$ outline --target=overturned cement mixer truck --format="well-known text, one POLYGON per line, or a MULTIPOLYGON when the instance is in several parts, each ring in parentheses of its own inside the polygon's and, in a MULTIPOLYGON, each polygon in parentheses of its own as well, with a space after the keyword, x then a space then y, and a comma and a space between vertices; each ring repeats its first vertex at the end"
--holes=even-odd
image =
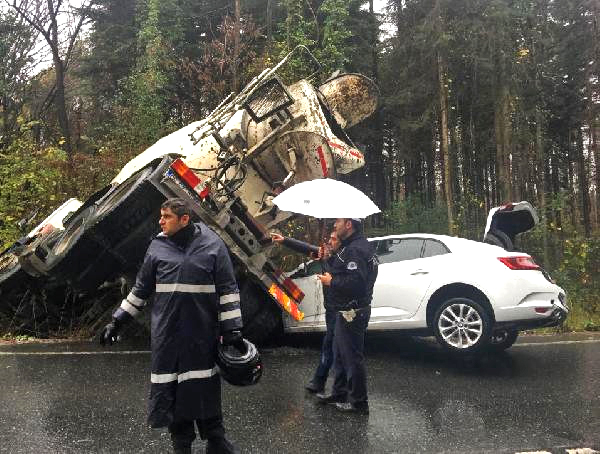
POLYGON ((288 61, 289 55, 274 67, 266 69, 256 77, 237 95, 231 94, 208 116, 164 137, 126 164, 112 182, 83 203, 71 198, 16 244, 6 250, 0 257, 0 292, 22 284, 24 272, 28 279, 61 282, 80 292, 91 292, 108 282, 118 280, 131 282, 152 237, 159 231, 158 220, 161 203, 168 197, 182 197, 188 200, 196 217, 211 227, 225 242, 233 259, 241 294, 241 301, 246 337, 261 342, 282 326, 282 317, 302 318, 301 304, 302 292, 278 268, 269 257, 270 240, 267 231, 290 217, 293 213, 279 211, 271 200, 278 192, 298 182, 324 177, 333 178, 360 168, 364 163, 363 156, 344 131, 372 114, 377 107, 378 89, 371 80, 359 74, 338 74, 317 87, 313 83, 314 75, 286 86, 276 72, 288 61))

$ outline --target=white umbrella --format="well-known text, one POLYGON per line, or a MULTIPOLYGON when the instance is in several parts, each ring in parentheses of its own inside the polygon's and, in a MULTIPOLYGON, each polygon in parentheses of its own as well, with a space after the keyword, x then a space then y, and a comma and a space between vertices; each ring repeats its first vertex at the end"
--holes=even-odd
POLYGON ((287 189, 273 199, 273 203, 283 211, 287 211, 319 218, 364 218, 372 214, 381 212, 379 208, 364 193, 350 185, 341 181, 330 179, 316 179, 299 183, 287 189))

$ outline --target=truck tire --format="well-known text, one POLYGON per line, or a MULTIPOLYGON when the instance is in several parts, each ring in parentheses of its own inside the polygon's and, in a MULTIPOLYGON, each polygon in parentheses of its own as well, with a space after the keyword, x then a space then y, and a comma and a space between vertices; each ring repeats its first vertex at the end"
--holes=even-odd
POLYGON ((243 324, 243 336, 252 342, 261 345, 270 342, 276 341, 281 335, 283 331, 282 317, 281 310, 262 287, 258 284, 251 280, 246 278, 240 284, 240 301, 243 324))

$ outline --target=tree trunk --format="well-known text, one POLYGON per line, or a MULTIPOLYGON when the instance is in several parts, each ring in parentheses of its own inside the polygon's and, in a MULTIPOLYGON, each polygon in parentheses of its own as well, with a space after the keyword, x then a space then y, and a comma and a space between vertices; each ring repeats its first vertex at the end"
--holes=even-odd
POLYGON ((267 0, 266 13, 266 18, 267 40, 267 44, 270 48, 272 41, 272 18, 273 0, 267 0))
POLYGON ((548 218, 546 208, 546 189, 545 185, 546 163, 543 138, 542 133, 542 123, 543 119, 540 107, 538 106, 535 111, 536 119, 536 144, 537 172, 537 179, 536 183, 537 187, 538 204, 539 208, 538 210, 541 220, 543 251, 543 264, 547 269, 550 265, 549 261, 548 228, 548 218))
POLYGON ((508 115, 509 107, 509 95, 505 79, 501 73, 497 93, 495 114, 494 118, 496 147, 496 171, 497 179, 496 183, 497 191, 497 196, 496 201, 500 203, 511 201, 512 197, 511 187, 509 146, 510 140, 510 123, 508 115))
POLYGON ((600 124, 595 124, 592 119, 590 122, 590 127, 591 135, 590 139, 591 145, 591 153, 594 157, 595 169, 595 179, 596 223, 596 228, 600 230, 600 146, 598 142, 600 133, 600 124))
MULTIPOLYGON (((372 185, 375 195, 375 201, 378 206, 383 212, 387 207, 385 189, 385 176, 382 153, 383 147, 383 119, 379 108, 375 113, 374 122, 374 126, 372 143, 369 152, 371 165, 370 170, 372 185)), ((369 0, 369 13, 372 20, 371 29, 371 72, 375 83, 379 82, 377 43, 378 39, 378 30, 374 10, 373 0, 369 0)), ((378 227, 383 227, 384 218, 383 215, 375 215, 372 222, 376 223, 378 227)))
POLYGON ((575 130, 576 138, 576 157, 578 169, 578 179, 581 196, 580 200, 581 202, 581 219, 583 223, 584 232, 586 237, 589 237, 591 232, 590 217, 589 191, 587 169, 586 170, 583 142, 583 133, 580 127, 575 130))
POLYGON ((61 132, 65 142, 65 150, 71 159, 72 153, 70 132, 65 97, 65 88, 64 81, 65 77, 64 70, 64 65, 59 53, 58 29, 56 16, 58 12, 54 9, 53 0, 47 0, 49 14, 50 16, 50 35, 51 43, 50 43, 55 71, 56 91, 55 103, 61 132))
POLYGON ((239 88, 238 62, 239 58, 240 44, 240 32, 241 8, 240 4, 241 0, 235 0, 235 12, 234 35, 234 44, 233 67, 233 92, 237 93, 239 88))
MULTIPOLYGON (((425 159, 426 159, 427 170, 426 177, 428 192, 428 197, 427 201, 429 206, 434 206, 436 199, 436 191, 437 187, 435 179, 435 152, 437 145, 435 138, 435 134, 432 134, 431 146, 427 148, 425 159)), ((433 127, 431 131, 434 131, 433 127)))
POLYGON ((437 60, 438 71, 439 93, 440 123, 440 150, 442 157, 444 170, 443 174, 444 178, 444 189, 447 207, 449 235, 453 235, 455 232, 453 195, 452 186, 452 170, 449 147, 448 114, 448 85, 445 59, 438 51, 437 60))
POLYGON ((574 167, 575 159, 575 153, 573 150, 573 132, 570 126, 568 127, 567 134, 568 166, 567 167, 568 171, 566 188, 568 188, 569 194, 569 205, 570 223, 576 230, 578 226, 578 216, 577 211, 578 207, 575 180, 575 171, 574 167))

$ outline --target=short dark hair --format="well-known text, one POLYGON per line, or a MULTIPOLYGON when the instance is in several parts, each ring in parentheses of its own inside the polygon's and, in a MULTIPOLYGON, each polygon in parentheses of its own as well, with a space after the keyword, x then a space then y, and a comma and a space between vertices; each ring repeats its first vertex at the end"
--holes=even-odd
POLYGON ((171 198, 163 202, 160 209, 170 209, 179 219, 184 215, 191 216, 191 211, 188 204, 184 199, 180 198, 171 198))
POLYGON ((360 221, 353 219, 348 219, 352 224, 354 231, 358 233, 362 233, 363 231, 363 223, 360 221))

